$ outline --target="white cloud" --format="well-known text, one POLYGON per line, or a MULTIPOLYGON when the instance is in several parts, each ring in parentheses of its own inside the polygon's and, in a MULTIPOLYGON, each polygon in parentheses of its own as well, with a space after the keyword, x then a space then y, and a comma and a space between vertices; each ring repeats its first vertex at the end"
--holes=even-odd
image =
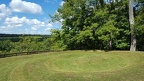
POLYGON ((5 20, 5 24, 10 27, 19 27, 23 26, 23 24, 27 21, 26 17, 19 18, 16 16, 11 18, 6 18, 5 20))
POLYGON ((0 29, 2 30, 6 30, 6 26, 1 26, 0 29))
POLYGON ((50 33, 50 31, 53 27, 53 23, 49 23, 45 26, 48 27, 44 30, 47 31, 50 33))
POLYGON ((54 26, 50 23, 46 25, 48 26, 46 27, 52 27, 54 26))
POLYGON ((30 25, 34 25, 41 26, 45 26, 45 23, 40 21, 36 19, 31 19, 30 21, 28 18, 26 23, 30 25))
POLYGON ((49 27, 45 29, 45 31, 49 31, 53 28, 49 28, 49 27))
MULTIPOLYGON (((1 33, 26 33, 24 32, 29 33, 34 33, 32 34, 40 32, 41 33, 50 33, 50 30, 54 28, 55 27, 55 23, 49 22, 51 21, 46 18, 45 20, 41 21, 37 19, 29 19, 26 17, 25 16, 23 17, 14 16, 15 15, 17 14, 14 13, 13 15, 13 12, 30 13, 33 14, 40 14, 42 13, 42 9, 40 5, 30 2, 28 2, 25 0, 11 0, 11 1, 7 7, 6 4, 0 4, 0 21, 1 25, 0 28, 1 33)), ((49 1, 56 2, 57 2, 57 0, 51 0, 49 1)), ((46 0, 48 1, 50 0, 46 0)))
POLYGON ((31 29, 31 30, 36 31, 37 31, 38 27, 37 26, 33 26, 31 29))
POLYGON ((55 2, 56 4, 57 0, 45 0, 45 2, 54 4, 55 2))
POLYGON ((10 18, 9 17, 5 19, 5 24, 8 25, 13 25, 14 26, 22 24, 32 25, 41 26, 45 26, 45 23, 36 19, 28 19, 25 17, 19 18, 16 16, 10 18))
POLYGON ((46 22, 42 22, 36 19, 35 19, 28 20, 30 19, 26 20, 29 21, 25 23, 29 25, 33 27, 31 29, 35 31, 39 28, 42 27, 46 26, 45 23, 46 22))
POLYGON ((41 14, 42 13, 42 9, 40 5, 30 2, 28 2, 20 0, 12 0, 9 5, 11 7, 12 11, 17 12, 23 12, 35 14, 41 14))
POLYGON ((65 2, 63 1, 60 3, 60 4, 62 7, 65 2))
POLYGON ((28 19, 25 17, 17 18, 19 17, 15 16, 13 17, 7 17, 4 22, 5 26, 1 26, 1 29, 10 29, 16 27, 22 27, 27 26, 31 27, 31 30, 35 31, 39 29, 41 27, 46 27, 51 29, 53 26, 53 24, 52 23, 48 23, 40 21, 36 19, 28 19))
POLYGON ((5 4, 1 4, 0 7, 0 20, 6 17, 11 14, 11 10, 7 7, 6 6, 5 4))

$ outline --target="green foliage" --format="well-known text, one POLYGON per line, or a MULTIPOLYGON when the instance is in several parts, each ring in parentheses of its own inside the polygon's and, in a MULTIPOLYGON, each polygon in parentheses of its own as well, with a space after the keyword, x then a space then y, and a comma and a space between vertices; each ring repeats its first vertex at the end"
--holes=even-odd
POLYGON ((12 42, 10 40, 6 40, 4 41, 0 41, 0 53, 5 53, 10 52, 13 47, 12 42))
POLYGON ((97 34, 98 36, 99 34, 99 39, 105 41, 111 40, 110 39, 110 38, 114 39, 114 37, 115 39, 118 34, 119 33, 117 28, 116 28, 111 24, 113 23, 109 23, 109 22, 105 24, 96 32, 97 34))
MULTIPOLYGON (((59 20, 63 19, 61 32, 57 33, 57 35, 61 35, 58 41, 63 41, 63 42, 67 47, 67 49, 104 49, 108 47, 112 48, 113 49, 123 49, 128 50, 130 45, 130 37, 131 33, 130 32, 129 18, 128 9, 129 11, 128 4, 128 0, 81 0, 64 0, 65 2, 63 6, 59 8, 57 13, 59 13, 53 16, 52 20, 61 21, 59 20)), ((136 26, 135 26, 138 32, 137 35, 139 37, 138 39, 138 43, 137 45, 139 50, 143 48, 142 45, 143 45, 142 40, 143 42, 143 37, 141 36, 144 36, 142 31, 143 29, 143 19, 144 15, 142 15, 144 3, 140 0, 135 2, 134 10, 134 14, 136 18, 136 26)))
POLYGON ((52 49, 50 48, 53 41, 49 40, 49 37, 35 36, 31 35, 31 36, 20 35, 20 37, 16 37, 16 39, 13 38, 12 35, 9 35, 12 37, 2 37, 5 39, 1 39, 0 42, 0 54, 12 53, 21 52, 26 52, 41 51, 46 51, 52 49), (12 38, 12 40, 15 40, 13 41, 12 41, 8 38, 12 38))
POLYGON ((65 50, 66 49, 66 45, 65 45, 63 40, 62 37, 61 30, 57 29, 58 30, 52 30, 52 34, 51 38, 48 39, 50 45, 49 45, 51 50, 65 50))
POLYGON ((144 7, 144 1, 142 4, 141 2, 141 7, 138 6, 137 8, 138 8, 137 12, 135 14, 135 24, 136 22, 135 27, 137 34, 137 48, 140 50, 144 50, 144 36, 143 38, 144 34, 144 31, 143 33, 144 27, 144 23, 143 25, 144 21, 143 19, 144 17, 143 11, 144 7))
POLYGON ((121 49, 121 50, 124 49, 128 49, 129 48, 129 44, 125 41, 127 40, 119 40, 117 41, 116 42, 116 48, 121 49))

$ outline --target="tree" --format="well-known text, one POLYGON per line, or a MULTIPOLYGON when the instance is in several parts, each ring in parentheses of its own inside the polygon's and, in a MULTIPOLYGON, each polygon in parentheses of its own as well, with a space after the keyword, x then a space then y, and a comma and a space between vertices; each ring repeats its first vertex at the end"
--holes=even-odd
POLYGON ((143 35, 144 37, 144 31, 143 33, 144 27, 144 19, 143 21, 144 17, 144 13, 143 15, 144 7, 144 0, 137 0, 134 6, 134 11, 135 23, 134 27, 135 26, 137 40, 136 45, 137 43, 137 48, 136 46, 137 50, 139 50, 144 51, 144 41, 143 43, 144 39, 143 35))
POLYGON ((134 19, 133 6, 134 0, 129 0, 129 19, 131 32, 131 42, 130 51, 136 51, 136 32, 134 26, 134 19))
POLYGON ((12 42, 10 40, 6 40, 4 41, 0 41, 0 52, 5 53, 6 53, 10 52, 13 47, 12 42))
POLYGON ((144 48, 142 45, 144 45, 143 42, 143 38, 140 36, 144 36, 143 29, 143 25, 142 24, 144 23, 143 19, 144 17, 143 13, 144 9, 143 5, 144 1, 143 0, 139 0, 139 2, 134 2, 134 0, 131 1, 127 0, 64 0, 65 2, 62 7, 61 6, 58 10, 58 14, 56 14, 53 18, 54 20, 58 20, 63 19, 62 24, 61 32, 57 33, 57 36, 61 35, 60 36, 59 40, 60 40, 65 44, 67 48, 65 49, 113 49, 118 50, 116 49, 123 50, 128 50, 129 46, 131 51, 135 51, 136 49, 136 35, 138 36, 137 46, 139 50, 140 49, 144 48), (136 21, 134 25, 134 23, 134 16, 136 21), (138 30, 137 35, 136 33, 138 30), (128 5, 129 2, 129 7, 128 5), (130 41, 131 38, 131 43, 130 41))

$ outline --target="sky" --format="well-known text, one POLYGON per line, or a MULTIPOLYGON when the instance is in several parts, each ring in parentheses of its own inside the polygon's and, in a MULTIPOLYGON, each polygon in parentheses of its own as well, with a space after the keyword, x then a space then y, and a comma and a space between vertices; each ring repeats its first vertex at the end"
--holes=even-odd
POLYGON ((62 7, 63 1, 61 0, 0 0, 0 33, 13 34, 50 34, 50 30, 53 29, 61 28, 61 23, 59 22, 50 22, 51 18, 50 19, 49 15, 53 15, 57 10, 61 5, 62 7))

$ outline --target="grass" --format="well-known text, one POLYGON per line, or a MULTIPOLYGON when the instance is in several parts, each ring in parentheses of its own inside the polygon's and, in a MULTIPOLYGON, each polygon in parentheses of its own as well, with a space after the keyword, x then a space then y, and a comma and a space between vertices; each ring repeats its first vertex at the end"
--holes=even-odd
POLYGON ((52 52, 34 55, 26 55, 14 57, 2 58, 0 60, 0 81, 144 81, 144 52, 137 52, 117 51, 108 52, 96 51, 65 51, 61 52, 52 52))

